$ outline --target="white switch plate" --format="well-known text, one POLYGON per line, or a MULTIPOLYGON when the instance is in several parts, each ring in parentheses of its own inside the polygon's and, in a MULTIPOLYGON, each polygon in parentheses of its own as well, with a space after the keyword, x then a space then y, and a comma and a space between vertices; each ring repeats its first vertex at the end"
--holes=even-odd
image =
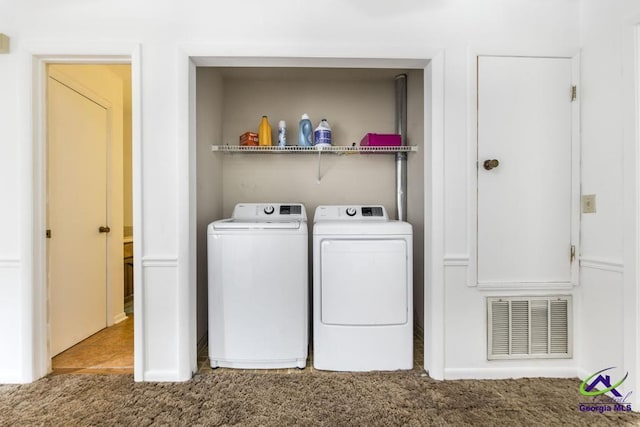
POLYGON ((596 211, 596 197, 595 193, 590 195, 583 195, 581 200, 582 204, 582 213, 595 213, 596 211))
POLYGON ((0 33, 0 54, 5 53, 9 53, 9 37, 4 34, 0 33))

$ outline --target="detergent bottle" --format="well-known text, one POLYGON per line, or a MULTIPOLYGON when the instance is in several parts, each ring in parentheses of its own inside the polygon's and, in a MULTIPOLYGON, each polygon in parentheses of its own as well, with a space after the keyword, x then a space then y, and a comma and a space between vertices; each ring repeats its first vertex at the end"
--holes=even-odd
POLYGON ((286 142, 286 123, 284 120, 280 120, 278 124, 278 146, 283 147, 287 145, 286 142))
POLYGON ((259 146, 272 146, 272 129, 268 121, 268 116, 262 116, 261 123, 260 121, 258 135, 259 133, 259 146))
POLYGON ((332 142, 331 129, 326 119, 324 117, 316 129, 315 128, 314 136, 315 146, 330 146, 332 142))
POLYGON ((312 135, 312 125, 308 115, 306 113, 303 114, 299 123, 299 129, 298 146, 313 146, 312 135))

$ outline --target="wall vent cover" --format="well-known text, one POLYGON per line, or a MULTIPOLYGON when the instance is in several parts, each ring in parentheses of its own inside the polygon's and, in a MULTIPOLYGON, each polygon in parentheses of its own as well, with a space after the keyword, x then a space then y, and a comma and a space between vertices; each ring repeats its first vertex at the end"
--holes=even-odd
POLYGON ((572 358, 571 296, 546 296, 544 297, 493 297, 487 298, 488 324, 488 360, 503 359, 565 358, 572 358))

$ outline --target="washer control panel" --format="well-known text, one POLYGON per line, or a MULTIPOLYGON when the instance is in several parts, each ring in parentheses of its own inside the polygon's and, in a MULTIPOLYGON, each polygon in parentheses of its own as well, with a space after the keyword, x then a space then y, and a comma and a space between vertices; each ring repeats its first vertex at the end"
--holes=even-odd
POLYGON ((274 213, 275 211, 275 209, 273 205, 267 205, 263 210, 264 213, 268 215, 270 215, 274 213))
POLYGON ((239 220, 250 220, 279 221, 291 221, 298 220, 307 221, 306 210, 303 204, 297 203, 239 203, 234 208, 232 218, 239 220))
POLYGON ((325 220, 341 220, 348 221, 352 220, 365 221, 371 220, 372 221, 388 221, 389 219, 385 208, 381 205, 368 205, 364 206, 360 205, 340 205, 336 206, 317 206, 314 217, 314 221, 325 220))

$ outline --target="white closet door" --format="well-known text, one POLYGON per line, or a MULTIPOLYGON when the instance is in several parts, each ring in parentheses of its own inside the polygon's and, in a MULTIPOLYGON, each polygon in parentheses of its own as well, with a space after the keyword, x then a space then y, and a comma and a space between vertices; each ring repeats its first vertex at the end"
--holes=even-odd
POLYGON ((571 239, 572 151, 571 58, 480 57, 478 61, 478 205, 477 227, 478 283, 565 283, 571 281, 571 239))

